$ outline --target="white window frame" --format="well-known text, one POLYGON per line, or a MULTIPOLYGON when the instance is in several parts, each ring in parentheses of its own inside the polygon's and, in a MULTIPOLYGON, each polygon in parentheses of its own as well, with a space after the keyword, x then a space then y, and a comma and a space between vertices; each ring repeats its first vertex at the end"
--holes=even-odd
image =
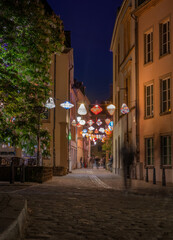
POLYGON ((160 43, 160 56, 163 56, 170 53, 170 18, 165 19, 164 21, 160 22, 159 27, 160 43), (165 28, 167 29, 164 29, 165 28))
POLYGON ((145 118, 153 117, 154 115, 154 95, 153 97, 154 91, 154 84, 152 83, 145 85, 145 118), (148 90, 149 88, 149 95, 148 93, 147 89, 148 90), (148 111, 149 109, 149 113, 148 111))
POLYGON ((169 77, 165 77, 167 78, 164 78, 160 80, 161 94, 160 101, 161 99, 161 113, 167 113, 171 112, 171 78, 169 77), (163 87, 164 87, 164 82, 166 86, 165 90, 163 87))
POLYGON ((153 61, 153 29, 150 29, 150 30, 144 33, 144 64, 146 64, 153 61))
POLYGON ((164 166, 171 166, 172 162, 171 145, 171 135, 164 135, 166 136, 161 136, 161 165, 164 166), (162 144, 164 143, 164 138, 166 141, 166 145, 162 144))
POLYGON ((150 138, 145 138, 145 158, 146 166, 154 166, 154 141, 153 137, 148 137, 150 138))

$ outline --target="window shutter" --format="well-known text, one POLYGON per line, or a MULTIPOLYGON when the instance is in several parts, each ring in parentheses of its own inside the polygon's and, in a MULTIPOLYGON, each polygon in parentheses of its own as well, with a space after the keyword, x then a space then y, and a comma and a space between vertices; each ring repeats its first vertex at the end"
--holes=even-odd
POLYGON ((163 52, 162 45, 162 24, 159 24, 159 39, 160 51, 160 55, 161 57, 163 52))
POLYGON ((146 101, 147 101, 146 98, 146 86, 144 86, 144 115, 146 118, 146 104, 147 106, 146 101))
POLYGON ((169 20, 167 24, 168 24, 167 28, 168 26, 168 53, 170 53, 170 23, 169 20))

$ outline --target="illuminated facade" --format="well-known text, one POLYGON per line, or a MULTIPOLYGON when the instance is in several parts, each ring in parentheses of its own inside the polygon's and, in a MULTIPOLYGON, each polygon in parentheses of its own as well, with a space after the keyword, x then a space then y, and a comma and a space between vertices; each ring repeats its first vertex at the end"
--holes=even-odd
MULTIPOLYGON (((134 35, 135 27, 135 20, 130 16, 135 7, 135 1, 125 0, 122 5, 118 13, 113 32, 112 40, 111 45, 111 50, 113 53, 113 103, 116 107, 114 115, 114 124, 115 122, 113 133, 113 172, 120 174, 122 173, 121 148, 127 143, 131 145, 136 150, 136 85, 135 62, 135 39, 134 35), (126 114, 122 114, 121 109, 123 102, 129 107, 130 112, 126 114)), ((134 176, 136 173, 136 165, 134 171, 134 176)))
POLYGON ((143 3, 137 7, 134 13, 138 23, 138 67, 139 89, 139 122, 140 144, 140 161, 142 166, 143 172, 142 178, 145 179, 147 172, 146 167, 148 170, 148 177, 149 181, 153 181, 153 173, 155 172, 156 181, 162 181, 163 167, 165 170, 166 182, 173 182, 173 172, 172 168, 173 164, 173 153, 172 149, 173 143, 173 122, 172 103, 173 86, 172 82, 173 64, 172 44, 173 34, 172 28, 173 24, 173 0, 151 0, 149 1, 143 1, 143 3))

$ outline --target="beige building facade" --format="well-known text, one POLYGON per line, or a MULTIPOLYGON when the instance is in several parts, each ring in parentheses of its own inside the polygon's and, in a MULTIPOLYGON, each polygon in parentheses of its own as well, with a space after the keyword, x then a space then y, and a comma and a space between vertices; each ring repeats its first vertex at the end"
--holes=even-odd
POLYGON ((139 122, 140 144, 140 161, 143 166, 143 178, 144 180, 147 176, 149 181, 153 181, 153 174, 155 177, 156 181, 161 181, 164 173, 166 177, 166 182, 173 182, 173 150, 173 115, 172 111, 173 97, 173 86, 172 82, 173 64, 173 56, 172 49, 173 33, 172 29, 173 23, 173 0, 152 0, 148 1, 143 1, 143 3, 138 5, 134 13, 135 16, 138 23, 138 54, 139 100, 139 122))
MULTIPOLYGON (((135 60, 135 38, 134 34, 135 28, 135 22, 130 13, 134 10, 135 6, 135 2, 130 0, 125 0, 122 5, 117 15, 112 37, 111 48, 110 48, 113 54, 113 104, 117 107, 114 116, 113 145, 113 172, 118 174, 122 174, 122 163, 121 150, 124 145, 128 144, 135 149, 137 148, 136 135, 136 83, 135 60), (121 114, 121 107, 124 102, 127 105, 130 111, 128 114, 121 114)), ((136 175, 136 165, 133 174, 136 175)))

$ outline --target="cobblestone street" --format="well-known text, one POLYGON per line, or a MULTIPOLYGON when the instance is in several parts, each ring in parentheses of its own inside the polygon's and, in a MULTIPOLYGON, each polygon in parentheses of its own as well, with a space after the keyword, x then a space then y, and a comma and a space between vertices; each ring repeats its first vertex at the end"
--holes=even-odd
POLYGON ((25 188, 19 187, 10 192, 16 194, 20 194, 28 200, 28 208, 29 212, 28 223, 24 240, 31 240, 40 239, 58 240, 99 239, 105 240, 114 239, 120 240, 131 239, 135 240, 144 239, 156 240, 154 239, 166 240, 173 239, 173 210, 172 197, 166 197, 160 196, 154 197, 146 195, 146 196, 124 192, 122 189, 122 182, 120 178, 113 174, 103 169, 83 169, 76 170, 64 177, 55 177, 51 180, 43 184, 26 185, 25 188))

